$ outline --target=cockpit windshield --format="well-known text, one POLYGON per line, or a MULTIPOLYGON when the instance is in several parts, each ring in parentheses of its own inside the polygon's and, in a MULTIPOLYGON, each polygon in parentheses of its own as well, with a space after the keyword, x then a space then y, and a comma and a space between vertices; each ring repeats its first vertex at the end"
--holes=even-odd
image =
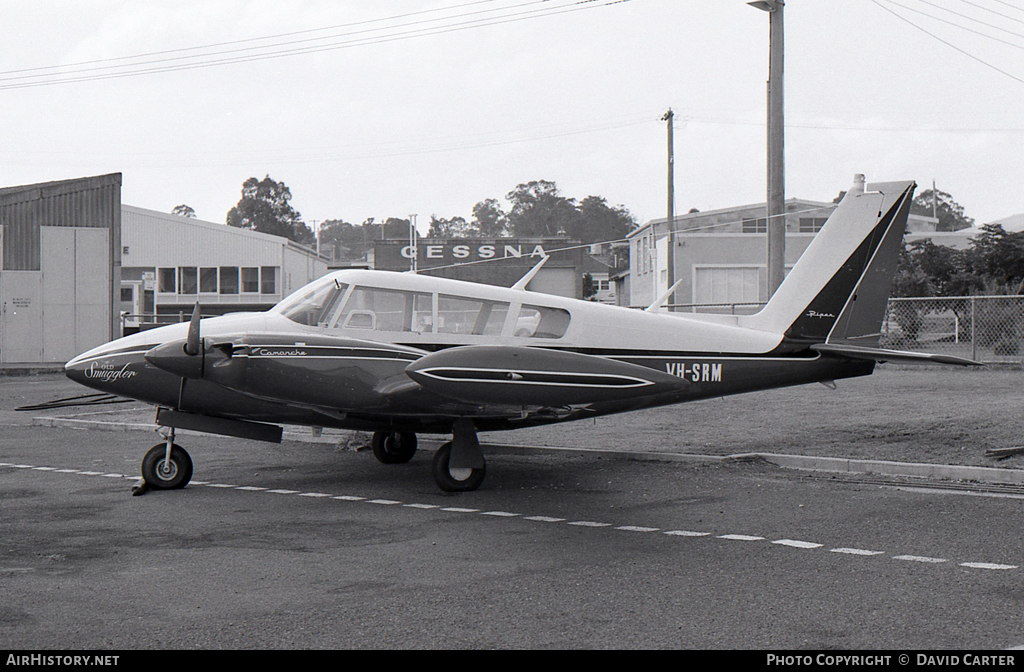
POLYGON ((343 295, 347 285, 336 281, 332 280, 295 293, 278 303, 272 310, 299 324, 311 326, 322 326, 328 322, 338 302, 343 295))

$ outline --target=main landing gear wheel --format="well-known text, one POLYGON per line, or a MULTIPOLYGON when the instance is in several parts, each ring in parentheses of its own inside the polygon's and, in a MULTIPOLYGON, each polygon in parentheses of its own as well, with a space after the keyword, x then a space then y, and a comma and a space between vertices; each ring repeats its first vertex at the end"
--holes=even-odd
POLYGON ((448 442, 441 445, 435 453, 432 464, 433 475, 436 483, 440 489, 446 492, 466 492, 475 490, 480 486, 484 479, 486 471, 486 465, 479 468, 461 468, 452 469, 449 465, 452 447, 452 443, 448 442))
POLYGON ((178 445, 172 444, 169 462, 167 458, 167 448, 166 443, 161 443, 152 447, 146 454, 142 462, 142 476, 148 486, 155 489, 177 489, 184 488, 190 480, 193 472, 193 465, 189 454, 178 445))
POLYGON ((374 455, 382 464, 394 464, 405 463, 411 460, 417 449, 417 438, 415 433, 409 432, 397 433, 393 432, 377 431, 372 435, 371 446, 374 455))

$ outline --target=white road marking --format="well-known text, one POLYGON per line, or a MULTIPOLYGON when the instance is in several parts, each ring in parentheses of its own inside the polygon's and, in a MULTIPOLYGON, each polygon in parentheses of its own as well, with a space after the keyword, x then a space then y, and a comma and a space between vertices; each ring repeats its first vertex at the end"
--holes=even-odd
MULTIPOLYGON (((442 507, 438 505, 417 503, 404 504, 398 500, 376 499, 369 500, 365 497, 282 489, 270 489, 258 486, 248 486, 193 480, 192 485, 205 485, 216 488, 301 496, 311 498, 329 498, 342 501, 371 503, 385 505, 401 505, 405 507, 424 510, 439 509, 443 511, 462 513, 479 513, 486 516, 507 518, 520 517, 519 513, 495 510, 482 512, 478 509, 459 507, 442 507)), ((6 467, 46 472, 115 478, 138 478, 130 475, 73 469, 0 462, 0 467, 6 467)), ((612 524, 592 521, 568 521, 564 518, 544 516, 522 516, 524 520, 553 523, 563 523, 573 526, 595 528, 612 527, 612 524)), ((1019 569, 1019 565, 979 562, 961 562, 959 566, 970 568, 1002 571, 1019 569)), ((773 544, 811 550, 824 547, 819 543, 788 539, 781 539, 770 542, 773 544)), ((930 564, 945 564, 949 559, 911 555, 895 555, 892 559, 930 564)), ((849 555, 870 556, 882 555, 886 552, 846 547, 831 548, 829 552, 849 555)), ((684 530, 669 530, 662 533, 668 536, 687 537, 700 537, 711 536, 712 532, 700 532, 684 530)), ((716 535, 719 539, 746 541, 762 541, 766 537, 741 534, 716 535)), ((639 532, 657 532, 660 528, 629 525, 615 527, 616 530, 639 532)))
POLYGON ((699 532, 683 530, 670 530, 663 533, 670 536, 697 537, 709 536, 712 534, 708 532, 699 532))
POLYGON ((805 549, 814 549, 822 547, 824 545, 818 543, 795 540, 787 539, 782 539, 771 542, 773 544, 805 549))
POLYGON ((989 563, 969 562, 960 563, 960 566, 980 569, 1003 570, 1017 569, 1018 565, 1010 565, 989 563))
POLYGON ((926 563, 935 563, 935 564, 947 562, 947 559, 928 557, 924 556, 904 555, 900 555, 898 556, 894 556, 892 559, 926 563))
POLYGON ((841 547, 832 549, 829 552, 836 553, 867 556, 875 556, 884 554, 884 551, 873 551, 862 549, 841 547))

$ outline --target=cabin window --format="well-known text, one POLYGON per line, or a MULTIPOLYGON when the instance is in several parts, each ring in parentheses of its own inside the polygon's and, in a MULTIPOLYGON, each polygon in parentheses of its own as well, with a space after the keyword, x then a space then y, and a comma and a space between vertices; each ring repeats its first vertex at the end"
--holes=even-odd
POLYGON ((296 292, 277 305, 274 310, 291 320, 297 323, 310 326, 322 326, 329 322, 338 302, 345 292, 346 285, 335 282, 325 282, 304 292, 296 292))
POLYGON ((403 332, 433 332, 432 315, 432 295, 427 293, 364 287, 356 287, 352 292, 337 323, 341 328, 372 329, 376 331, 403 332))
POLYGON ((500 335, 509 309, 508 303, 445 295, 441 294, 438 299, 438 316, 437 333, 444 333, 482 335, 500 335))
POLYGON ((568 328, 570 320, 570 314, 564 309, 527 305, 522 305, 517 319, 513 335, 517 337, 548 338, 560 338, 564 336, 568 328))

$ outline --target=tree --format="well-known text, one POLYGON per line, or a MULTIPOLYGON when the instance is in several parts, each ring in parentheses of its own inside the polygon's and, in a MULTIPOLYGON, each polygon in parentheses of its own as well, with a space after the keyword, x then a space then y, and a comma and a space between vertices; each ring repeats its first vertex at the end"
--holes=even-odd
POLYGON ((954 201, 950 194, 937 190, 925 190, 916 196, 912 204, 912 213, 926 216, 932 216, 934 212, 939 221, 936 230, 949 232, 968 228, 974 225, 974 219, 966 216, 964 212, 964 208, 954 201))
POLYGON ((500 237, 506 235, 508 222, 507 217, 496 199, 486 199, 473 206, 473 224, 480 232, 482 237, 500 237))
POLYGON ((367 245, 366 241, 365 232, 361 226, 357 227, 346 221, 333 219, 324 221, 319 228, 321 250, 327 250, 329 245, 334 251, 333 258, 337 260, 356 260, 364 258, 367 245))
POLYGON ((243 183, 241 200, 227 214, 226 221, 228 225, 284 237, 305 245, 315 244, 315 235, 301 219, 301 214, 289 204, 292 194, 284 182, 276 182, 267 175, 262 181, 252 177, 243 183))
POLYGON ((574 221, 570 229, 566 231, 570 238, 586 243, 592 243, 622 240, 637 224, 635 218, 621 205, 611 208, 603 197, 593 196, 588 196, 576 207, 579 215, 574 221))
POLYGON ((982 227, 980 233, 971 241, 974 271, 989 281, 990 286, 1014 294, 1020 294, 1024 289, 1024 232, 1007 232, 998 224, 987 224, 982 227))
POLYGON ((515 189, 507 194, 506 198, 512 205, 508 218, 510 231, 513 235, 523 237, 553 237, 567 235, 569 230, 574 230, 578 226, 579 212, 576 208, 575 201, 560 195, 556 183, 540 180, 518 185, 515 189))
POLYGON ((192 218, 195 218, 196 216, 194 209, 187 205, 183 204, 175 206, 172 210, 170 214, 192 218))
POLYGON ((481 234, 479 227, 472 223, 468 222, 463 218, 458 216, 448 219, 444 219, 433 215, 431 219, 427 237, 432 238, 466 238, 479 237, 481 234))

